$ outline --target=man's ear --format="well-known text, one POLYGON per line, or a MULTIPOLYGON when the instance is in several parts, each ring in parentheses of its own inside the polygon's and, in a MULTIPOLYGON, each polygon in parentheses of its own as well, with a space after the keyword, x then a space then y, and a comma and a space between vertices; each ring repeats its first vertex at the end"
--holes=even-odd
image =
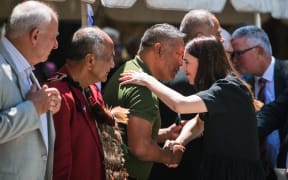
POLYGON ((87 53, 85 56, 85 60, 87 63, 91 63, 92 65, 94 58, 95 60, 95 55, 94 55, 91 53, 87 53))
POLYGON ((95 55, 91 53, 87 53, 85 56, 84 60, 86 65, 87 65, 89 70, 92 69, 93 64, 94 66, 95 60, 95 55))
POLYGON ((161 43, 155 43, 153 47, 154 47, 154 53, 159 55, 160 57, 162 53, 161 50, 161 43))
POLYGON ((259 54, 263 56, 265 53, 265 49, 261 46, 260 45, 256 47, 257 54, 259 54))
POLYGON ((38 41, 40 31, 39 28, 35 28, 31 30, 29 34, 30 35, 30 39, 32 43, 32 44, 34 47, 37 43, 37 39, 38 41))

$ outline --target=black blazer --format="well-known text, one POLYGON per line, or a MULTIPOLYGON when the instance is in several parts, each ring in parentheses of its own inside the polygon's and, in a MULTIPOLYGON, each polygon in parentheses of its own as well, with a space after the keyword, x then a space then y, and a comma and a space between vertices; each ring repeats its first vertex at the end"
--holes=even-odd
MULTIPOLYGON (((275 98, 276 98, 283 93, 286 88, 288 88, 288 60, 281 60, 275 59, 274 72, 274 84, 275 98)), ((250 76, 252 77, 247 80, 247 81, 251 86, 254 93, 254 76, 250 76)))
MULTIPOLYGON (((284 168, 285 164, 287 149, 287 139, 284 143, 285 136, 287 136, 287 130, 283 127, 287 127, 288 123, 287 114, 288 108, 287 110, 288 98, 288 60, 281 60, 275 59, 274 72, 274 84, 275 98, 276 100, 268 105, 265 105, 257 115, 258 127, 259 135, 261 139, 270 134, 273 130, 279 129, 280 143, 280 151, 278 156, 277 165, 280 168, 284 168), (285 112, 285 108, 287 109, 285 112)), ((254 90, 254 77, 248 82, 249 82, 254 90)))
POLYGON ((277 166, 280 168, 285 168, 286 159, 288 147, 288 89, 286 89, 283 94, 282 94, 273 102, 269 104, 264 105, 262 109, 257 114, 257 118, 258 132, 260 137, 262 138, 266 136, 276 129, 279 129, 280 143, 280 149, 278 157, 277 166))

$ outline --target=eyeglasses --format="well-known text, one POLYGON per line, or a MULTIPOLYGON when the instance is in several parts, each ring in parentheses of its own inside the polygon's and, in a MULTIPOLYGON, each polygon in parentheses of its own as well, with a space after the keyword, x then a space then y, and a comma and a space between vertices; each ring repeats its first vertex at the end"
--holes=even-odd
POLYGON ((251 50, 258 47, 260 45, 255 45, 257 46, 254 46, 250 48, 245 49, 241 51, 234 51, 231 53, 231 57, 232 59, 235 58, 242 56, 242 55, 251 50))

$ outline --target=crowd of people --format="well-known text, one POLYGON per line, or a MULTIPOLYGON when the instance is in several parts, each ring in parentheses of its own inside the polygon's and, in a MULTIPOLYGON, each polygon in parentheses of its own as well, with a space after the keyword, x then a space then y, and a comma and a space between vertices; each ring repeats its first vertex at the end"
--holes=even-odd
POLYGON ((43 2, 30 0, 19 3, 14 7, 9 19, 1 34, 0 43, 0 111, 0 179, 7 180, 113 180, 181 179, 222 180, 276 180, 287 178, 288 158, 288 61, 276 59, 273 55, 270 40, 264 30, 253 25, 241 26, 231 34, 223 29, 215 15, 208 11, 201 9, 191 10, 183 17, 179 28, 166 23, 159 23, 147 28, 141 38, 137 52, 127 61, 115 57, 119 52, 115 32, 111 34, 111 29, 101 29, 97 27, 81 27, 74 34, 69 44, 64 66, 57 70, 53 67, 53 75, 49 74, 43 86, 34 74, 36 64, 46 63, 51 50, 59 48, 57 38, 59 25, 57 12, 43 2), (101 83, 106 83, 102 88, 101 83))

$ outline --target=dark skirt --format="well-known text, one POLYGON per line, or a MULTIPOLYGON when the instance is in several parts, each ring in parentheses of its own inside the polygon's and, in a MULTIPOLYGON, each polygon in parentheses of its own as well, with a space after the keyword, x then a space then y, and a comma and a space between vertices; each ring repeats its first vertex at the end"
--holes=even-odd
POLYGON ((209 157, 211 158, 204 158, 204 159, 201 164, 200 171, 199 180, 264 180, 264 172, 262 164, 260 160, 250 160, 238 159, 213 157, 213 158, 209 157))

